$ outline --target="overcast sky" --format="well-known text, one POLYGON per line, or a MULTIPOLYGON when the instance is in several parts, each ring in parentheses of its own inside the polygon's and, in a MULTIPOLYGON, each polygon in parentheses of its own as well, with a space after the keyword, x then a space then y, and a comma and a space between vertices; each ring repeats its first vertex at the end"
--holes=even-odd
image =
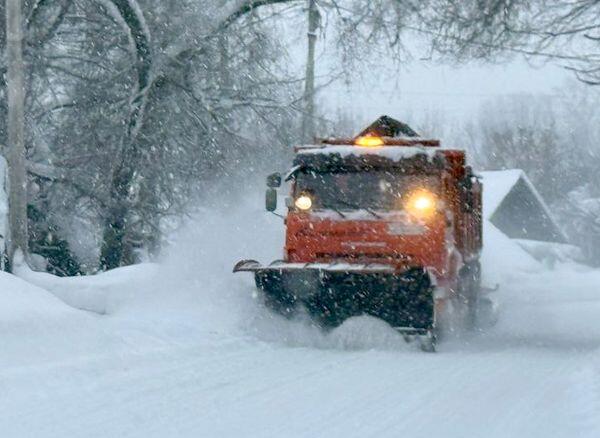
MULTIPOLYGON (((340 107, 354 119, 360 128, 379 116, 385 114, 410 122, 419 121, 433 114, 446 123, 464 121, 477 116, 478 110, 482 103, 497 96, 519 93, 533 93, 552 94, 574 75, 553 64, 532 66, 519 57, 504 63, 491 64, 472 63, 458 67, 431 61, 419 61, 420 53, 429 54, 426 42, 415 35, 404 35, 403 43, 415 61, 408 62, 392 79, 368 72, 362 75, 371 79, 361 81, 356 78, 350 86, 339 81, 318 92, 317 98, 320 109, 331 113, 340 107)), ((294 15, 294 25, 283 26, 281 31, 290 55, 288 63, 298 77, 303 77, 306 65, 306 23, 294 15)), ((328 37, 321 32, 317 41, 317 53, 316 72, 318 77, 328 78, 339 58, 333 36, 328 37)), ((391 61, 383 60, 385 69, 395 71, 391 61)))
POLYGON ((563 85, 571 75, 559 67, 550 65, 535 68, 521 59, 500 65, 480 65, 474 64, 458 67, 419 61, 412 62, 407 67, 402 69, 395 80, 377 78, 369 83, 356 81, 352 85, 336 84, 321 93, 319 97, 321 103, 332 109, 343 108, 362 124, 367 123, 382 114, 386 114, 400 118, 419 120, 433 113, 447 121, 456 120, 464 120, 477 115, 478 109, 483 102, 495 96, 518 93, 539 93, 550 94, 563 85))

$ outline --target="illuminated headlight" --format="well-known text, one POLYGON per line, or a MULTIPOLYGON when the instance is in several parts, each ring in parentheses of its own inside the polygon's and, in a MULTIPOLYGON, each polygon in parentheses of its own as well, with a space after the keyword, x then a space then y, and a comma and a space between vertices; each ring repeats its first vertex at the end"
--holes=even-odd
POLYGON ((433 215, 437 208, 438 201, 435 194, 425 189, 419 189, 409 195, 405 204, 405 207, 408 212, 414 216, 421 218, 427 218, 433 215))
POLYGON ((312 201, 311 197, 305 194, 298 196, 294 202, 294 204, 296 208, 302 211, 306 211, 311 209, 312 205, 312 201))

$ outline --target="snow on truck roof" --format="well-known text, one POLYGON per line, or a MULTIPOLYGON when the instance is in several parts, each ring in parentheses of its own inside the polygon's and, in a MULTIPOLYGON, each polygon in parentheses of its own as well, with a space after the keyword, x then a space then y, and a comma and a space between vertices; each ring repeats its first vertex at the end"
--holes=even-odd
POLYGON ((430 160, 434 158, 439 149, 431 147, 415 146, 391 146, 369 147, 362 147, 354 145, 306 145, 298 148, 297 155, 332 155, 336 154, 343 158, 351 156, 361 157, 367 155, 374 155, 389 159, 393 161, 398 161, 413 158, 420 155, 425 156, 430 160))

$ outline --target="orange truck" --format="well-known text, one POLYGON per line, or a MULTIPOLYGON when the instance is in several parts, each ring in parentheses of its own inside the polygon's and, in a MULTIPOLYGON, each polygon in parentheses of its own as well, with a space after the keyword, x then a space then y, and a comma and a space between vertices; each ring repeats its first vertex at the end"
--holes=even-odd
POLYGON ((370 315, 384 320, 408 339, 418 338, 424 350, 434 350, 438 331, 449 319, 470 326, 476 323, 481 273, 479 258, 482 247, 482 185, 467 164, 464 150, 442 149, 439 141, 422 138, 404 123, 383 116, 354 138, 334 138, 319 140, 318 144, 297 147, 292 169, 284 178, 276 172, 267 178, 267 210, 274 212, 277 206, 277 189, 285 178, 292 191, 287 199, 286 238, 283 259, 264 265, 254 260, 244 260, 235 265, 234 272, 252 272, 269 308, 291 318, 302 306, 320 327, 334 328, 353 316, 370 315))

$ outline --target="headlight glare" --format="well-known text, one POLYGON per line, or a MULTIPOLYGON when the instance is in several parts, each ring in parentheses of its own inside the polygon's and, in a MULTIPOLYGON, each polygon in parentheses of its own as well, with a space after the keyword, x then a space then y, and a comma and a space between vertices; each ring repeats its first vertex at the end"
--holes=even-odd
POLYGON ((298 197, 295 200, 294 204, 296 208, 302 211, 307 211, 311 209, 312 205, 312 200, 310 196, 306 194, 303 194, 298 197))
POLYGON ((405 205, 406 210, 413 215, 420 218, 427 218, 433 215, 437 208, 437 198, 435 194, 425 189, 419 189, 408 195, 405 205))

